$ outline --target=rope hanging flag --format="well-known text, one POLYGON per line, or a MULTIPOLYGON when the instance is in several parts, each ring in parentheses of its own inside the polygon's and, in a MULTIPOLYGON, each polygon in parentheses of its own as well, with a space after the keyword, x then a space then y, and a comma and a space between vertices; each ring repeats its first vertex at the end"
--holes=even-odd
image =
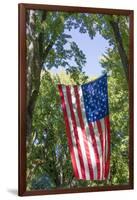
POLYGON ((73 169, 76 178, 86 180, 104 180, 109 178, 110 162, 110 132, 109 113, 108 102, 107 79, 107 75, 105 74, 99 78, 94 81, 84 84, 80 86, 72 86, 58 85, 60 95, 61 99, 62 110, 63 110, 69 147, 73 169))

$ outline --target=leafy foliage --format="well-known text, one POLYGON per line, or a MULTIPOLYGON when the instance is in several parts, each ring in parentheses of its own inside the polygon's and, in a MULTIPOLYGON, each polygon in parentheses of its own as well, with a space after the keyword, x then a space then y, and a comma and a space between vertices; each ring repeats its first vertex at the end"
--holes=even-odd
POLYGON ((71 163, 68 147, 64 121, 61 109, 60 99, 57 87, 57 83, 61 82, 65 84, 74 84, 74 80, 71 79, 69 75, 67 75, 63 72, 57 76, 52 77, 52 76, 48 71, 42 75, 40 91, 34 112, 33 123, 33 141, 28 153, 28 177, 31 177, 30 182, 30 188, 35 190, 35 188, 39 189, 39 187, 43 188, 41 180, 45 180, 45 188, 52 187, 59 187, 90 186, 97 185, 127 183, 128 181, 128 104, 127 85, 124 79, 119 78, 109 77, 109 102, 110 108, 111 130, 111 176, 112 176, 110 181, 100 181, 102 182, 94 181, 78 181, 74 178, 71 163), (46 187, 48 177, 52 180, 50 186, 46 187), (36 182, 35 187, 33 187, 35 182, 36 182), (124 91, 122 87, 122 86, 124 86, 124 91), (44 174, 46 174, 44 179, 44 174), (38 182, 35 181, 38 179, 38 182))
MULTIPOLYGON (((30 87, 33 92, 35 89, 35 82, 39 80, 40 84, 39 85, 38 93, 33 111, 33 116, 31 120, 32 125, 30 137, 27 138, 27 189, 42 189, 60 187, 75 187, 118 184, 124 184, 128 183, 128 110, 128 89, 127 82, 119 53, 118 54, 117 42, 115 38, 110 24, 110 20, 114 20, 118 23, 120 32, 123 39, 123 45, 128 55, 128 39, 129 35, 128 30, 128 19, 123 16, 113 16, 89 14, 85 13, 73 14, 58 12, 50 12, 46 13, 46 20, 40 22, 44 14, 40 11, 36 11, 34 15, 35 23, 35 27, 32 34, 28 34, 28 38, 27 43, 29 48, 33 40, 30 36, 36 41, 39 34, 43 33, 42 38, 42 46, 39 46, 39 50, 43 52, 41 54, 42 64, 39 74, 30 70, 32 79, 28 79, 28 92, 30 87), (108 40, 112 48, 107 49, 100 62, 102 66, 102 72, 107 72, 109 76, 108 79, 109 105, 111 124, 111 179, 106 181, 90 181, 76 180, 73 173, 66 135, 65 127, 57 85, 58 83, 69 84, 81 84, 87 82, 93 78, 86 76, 82 69, 86 62, 86 56, 79 48, 75 41, 71 41, 71 35, 65 34, 64 31, 66 29, 71 30, 72 28, 79 29, 80 34, 88 34, 92 40, 96 33, 99 32, 104 38, 108 40), (61 65, 64 67, 64 71, 55 76, 48 71, 53 67, 57 67, 61 65), (45 50, 51 42, 53 44, 46 57, 44 54, 45 50), (69 59, 74 60, 74 65, 70 65, 69 59), (29 85, 31 81, 34 85, 34 86, 29 85)), ((27 56, 31 59, 31 51, 28 50, 27 56)), ((29 76, 29 69, 28 71, 28 78, 29 76)))

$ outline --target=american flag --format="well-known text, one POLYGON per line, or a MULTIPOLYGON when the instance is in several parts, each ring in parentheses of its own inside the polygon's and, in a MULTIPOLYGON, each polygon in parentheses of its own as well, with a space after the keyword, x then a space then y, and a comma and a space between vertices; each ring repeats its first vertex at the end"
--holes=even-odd
POLYGON ((77 179, 90 180, 105 180, 109 178, 110 164, 110 129, 109 116, 108 99, 107 78, 106 74, 97 79, 88 83, 84 84, 80 86, 74 85, 75 86, 63 85, 58 85, 64 117, 68 142, 71 158, 74 174, 77 179))

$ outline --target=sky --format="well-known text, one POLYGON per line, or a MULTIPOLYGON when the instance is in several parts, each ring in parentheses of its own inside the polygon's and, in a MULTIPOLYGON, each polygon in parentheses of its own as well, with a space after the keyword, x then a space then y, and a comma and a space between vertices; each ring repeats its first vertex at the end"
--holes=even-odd
MULTIPOLYGON (((105 39, 98 33, 96 35, 93 39, 90 38, 87 33, 83 34, 79 33, 79 30, 77 29, 73 29, 70 31, 65 31, 66 34, 70 34, 72 36, 72 40, 75 41, 86 56, 87 63, 86 63, 84 68, 83 66, 83 71, 85 71, 86 75, 93 77, 98 76, 100 76, 102 71, 101 65, 100 65, 99 61, 101 57, 105 52, 109 46, 108 41, 105 39)), ((55 73, 57 73, 62 70, 62 67, 60 67, 57 69, 53 67, 51 71, 55 73)))

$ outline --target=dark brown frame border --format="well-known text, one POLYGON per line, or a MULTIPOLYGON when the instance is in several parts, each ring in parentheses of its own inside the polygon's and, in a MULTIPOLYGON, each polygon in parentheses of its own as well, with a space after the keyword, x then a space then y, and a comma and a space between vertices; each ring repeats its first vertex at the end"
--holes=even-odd
POLYGON ((39 195, 54 194, 72 193, 89 192, 120 190, 134 189, 134 136, 133 132, 134 124, 134 116, 133 95, 134 69, 133 65, 134 55, 133 57, 134 51, 134 39, 133 35, 134 31, 134 14, 133 10, 127 10, 111 9, 99 8, 79 7, 61 6, 53 5, 31 4, 19 4, 18 7, 19 12, 18 19, 19 35, 18 40, 18 50, 19 80, 19 121, 18 154, 18 195, 21 196, 39 195), (26 22, 26 18, 25 14, 27 9, 39 9, 51 11, 77 12, 86 12, 93 13, 108 14, 110 15, 114 14, 119 15, 125 15, 129 16, 130 20, 130 36, 129 59, 129 119, 130 117, 129 126, 129 184, 125 185, 92 187, 84 188, 59 189, 46 190, 42 190, 26 191, 26 136, 25 138, 26 132, 26 75, 26 68, 25 70, 26 62, 26 28, 25 26, 26 22))

